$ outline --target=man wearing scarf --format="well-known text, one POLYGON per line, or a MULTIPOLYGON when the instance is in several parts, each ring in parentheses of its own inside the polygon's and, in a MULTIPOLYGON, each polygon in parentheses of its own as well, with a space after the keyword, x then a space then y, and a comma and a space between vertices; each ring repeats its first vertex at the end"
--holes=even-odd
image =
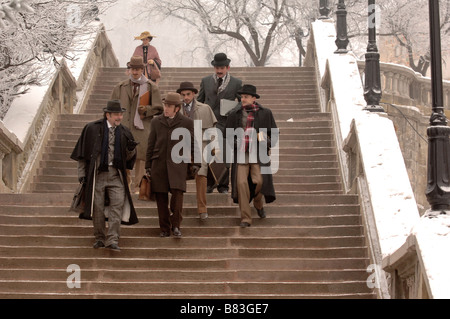
POLYGON ((265 166, 270 167, 270 163, 265 162, 260 158, 265 148, 269 152, 270 148, 279 141, 273 139, 272 131, 277 128, 273 115, 270 109, 264 107, 255 101, 261 97, 256 92, 256 87, 252 85, 245 85, 238 93, 241 97, 241 102, 238 108, 234 109, 229 115, 226 122, 227 136, 226 140, 230 148, 234 149, 234 157, 231 174, 232 196, 234 202, 239 204, 241 215, 241 228, 250 227, 252 223, 252 217, 250 203, 253 198, 253 204, 260 218, 265 218, 266 214, 263 207, 263 196, 267 204, 275 201, 276 197, 273 182, 272 174, 261 174, 261 167, 265 166), (244 130, 244 135, 240 139, 236 132, 240 129, 244 130))
POLYGON ((145 173, 145 164, 148 138, 151 128, 151 121, 154 116, 162 113, 163 107, 161 96, 158 86, 143 75, 144 65, 143 58, 139 56, 133 56, 129 63, 131 73, 129 79, 117 84, 112 93, 111 100, 120 100, 122 106, 128 110, 124 113, 123 122, 125 126, 129 127, 136 140, 139 144, 137 148, 137 157, 135 170, 134 191, 138 191, 140 182, 145 173))
MULTIPOLYGON (((239 96, 237 92, 242 86, 242 80, 241 80, 230 75, 230 60, 225 53, 219 53, 214 56, 214 60, 210 63, 214 66, 215 73, 202 79, 197 99, 199 102, 207 104, 211 107, 218 122, 216 126, 223 134, 225 137, 225 126, 227 117, 221 115, 220 108, 221 100, 227 100, 232 101, 239 100, 239 96)), ((227 172, 217 186, 218 193, 228 193, 229 187, 229 168, 227 168, 227 172)), ((207 192, 212 193, 216 181, 208 173, 208 187, 207 192)), ((223 157, 226 158, 226 153, 223 151, 223 157)))
POLYGON ((137 223, 138 219, 134 208, 130 191, 128 186, 126 169, 133 169, 136 157, 136 143, 130 130, 121 124, 123 114, 126 110, 121 107, 120 101, 108 101, 107 106, 104 110, 104 118, 87 124, 84 128, 71 156, 72 159, 78 162, 78 175, 80 183, 85 183, 85 211, 78 216, 82 219, 93 220, 95 241, 94 245, 96 249, 106 247, 115 250, 120 250, 118 243, 120 235, 120 224, 131 225, 137 223), (105 194, 109 200, 109 206, 105 207, 105 194), (105 218, 108 218, 108 231, 106 231, 105 218))

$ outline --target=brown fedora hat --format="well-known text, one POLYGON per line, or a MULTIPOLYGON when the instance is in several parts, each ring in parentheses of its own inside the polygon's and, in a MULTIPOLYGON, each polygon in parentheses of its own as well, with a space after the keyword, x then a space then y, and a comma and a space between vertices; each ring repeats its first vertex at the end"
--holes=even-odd
POLYGON ((154 38, 157 36, 152 35, 149 31, 146 31, 142 32, 140 36, 136 36, 135 39, 136 40, 142 40, 146 38, 154 38))
MULTIPOLYGON (((140 68, 144 69, 145 68, 144 64, 143 57, 139 56, 133 56, 130 61, 129 63, 129 67, 132 68, 136 68, 134 69, 140 68)), ((128 67, 128 64, 127 65, 128 67)))
POLYGON ((193 83, 189 82, 182 82, 180 85, 179 90, 178 88, 177 93, 180 93, 185 90, 189 90, 194 92, 196 95, 198 92, 198 90, 194 87, 193 83))
POLYGON ((168 92, 163 102, 166 104, 178 106, 181 106, 182 104, 182 99, 180 94, 178 93, 172 92, 168 92))

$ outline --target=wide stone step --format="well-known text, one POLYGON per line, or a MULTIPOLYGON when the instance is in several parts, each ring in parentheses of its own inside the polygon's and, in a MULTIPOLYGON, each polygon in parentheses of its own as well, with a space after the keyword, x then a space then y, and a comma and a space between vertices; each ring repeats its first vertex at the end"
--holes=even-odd
MULTIPOLYGON (((308 221, 302 220, 302 225, 307 225, 311 224, 315 221, 324 223, 323 225, 331 224, 336 225, 333 221, 350 216, 360 218, 358 204, 338 204, 330 206, 323 203, 315 205, 268 205, 265 209, 268 217, 263 222, 261 221, 260 226, 276 222, 283 224, 288 222, 292 218, 306 218, 308 221)), ((43 205, 39 206, 30 204, 2 205, 2 211, 1 220, 6 222, 10 218, 30 218, 29 224, 35 224, 37 217, 45 221, 49 218, 48 223, 52 224, 51 220, 61 218, 66 221, 69 220, 74 224, 78 225, 83 220, 78 220, 78 215, 74 213, 68 213, 70 202, 57 205, 43 205)), ((240 216, 238 205, 232 205, 222 206, 218 204, 210 205, 210 201, 208 201, 210 219, 208 219, 208 225, 223 224, 231 223, 240 216), (223 221, 228 217, 229 221, 223 221)), ((134 202, 141 224, 146 225, 153 218, 158 217, 155 202, 140 201, 138 200, 134 202)), ((196 202, 184 202, 183 217, 198 217, 196 202)), ((199 224, 199 220, 186 218, 187 223, 199 224)), ((259 223, 256 212, 252 215, 256 218, 255 222, 259 223)), ((209 193, 207 199, 214 195, 209 193)), ((348 221, 344 224, 354 224, 348 221)))
MULTIPOLYGON (((367 276, 367 272, 360 270, 279 270, 275 273, 273 271, 259 270, 243 271, 221 270, 211 270, 207 272, 203 271, 189 270, 177 271, 169 270, 139 270, 137 271, 116 269, 118 270, 104 269, 96 270, 84 269, 82 275, 82 281, 94 281, 101 277, 106 282, 130 282, 130 278, 135 281, 148 282, 161 281, 162 277, 167 282, 191 281, 204 282, 212 281, 259 282, 269 282, 275 279, 281 281, 291 281, 295 277, 297 282, 339 281, 354 281, 367 276)), ((68 276, 66 269, 0 269, 0 280, 35 280, 66 281, 68 276)))
MULTIPOLYGON (((234 282, 225 282, 221 281, 217 282, 200 283, 192 282, 179 282, 176 284, 168 285, 165 281, 157 282, 103 282, 91 281, 91 282, 81 282, 81 288, 77 289, 77 293, 112 294, 136 295, 149 294, 162 294, 168 296, 175 294, 222 294, 226 295, 245 294, 274 294, 281 298, 286 294, 330 294, 364 292, 369 293, 366 281, 346 282, 325 282, 303 283, 282 282, 272 283, 248 282, 244 283, 234 282)), ((0 283, 0 290, 18 293, 38 290, 44 293, 67 293, 69 289, 66 281, 48 282, 43 287, 43 282, 38 282, 4 281, 0 283)))
MULTIPOLYGON (((278 213, 273 215, 270 209, 267 213, 269 217, 262 221, 256 219, 254 226, 265 228, 270 227, 275 227, 298 226, 307 227, 322 226, 320 227, 347 225, 350 226, 360 226, 361 221, 358 215, 335 215, 327 216, 321 215, 312 217, 304 216, 282 216, 278 213)), ((16 227, 25 226, 32 226, 39 227, 43 226, 50 227, 62 227, 60 225, 82 227, 90 227, 83 220, 79 220, 74 214, 68 214, 66 209, 62 209, 65 214, 60 214, 48 216, 40 216, 39 220, 33 220, 35 215, 29 213, 20 215, 16 215, 17 211, 7 206, 4 212, 10 215, 0 215, 0 224, 4 226, 16 227)), ((239 224, 240 216, 236 210, 231 211, 226 215, 217 213, 220 208, 210 209, 208 221, 200 221, 196 215, 195 211, 188 213, 184 212, 183 227, 197 227, 201 226, 214 227, 234 227, 239 224)), ((149 209, 145 211, 142 210, 138 211, 139 221, 139 227, 159 227, 159 222, 156 209, 149 209)), ((48 212, 42 208, 38 212, 36 207, 35 214, 48 212)))
MULTIPOLYGON (((166 238, 161 239, 155 232, 153 236, 145 237, 135 237, 125 236, 120 238, 120 245, 123 251, 130 248, 136 249, 137 248, 153 247, 166 248, 212 248, 240 247, 255 248, 310 248, 355 247, 363 247, 365 244, 364 236, 326 237, 285 237, 281 238, 253 237, 240 238, 206 237, 183 237, 182 239, 166 238)), ((33 236, 29 235, 13 236, 0 235, 0 246, 46 246, 63 247, 76 245, 77 246, 92 247, 94 242, 93 235, 91 234, 87 236, 33 236)), ((124 230, 129 227, 123 227, 124 230)), ((108 251, 110 253, 116 253, 108 251)))
MULTIPOLYGON (((16 205, 20 206, 41 205, 46 206, 65 205, 71 202, 73 194, 67 193, 51 193, 47 194, 37 193, 30 193, 28 194, 0 194, 0 202, 4 205, 16 205)), ((352 195, 305 195, 299 194, 295 196, 284 194, 278 194, 277 197, 276 203, 289 206, 293 204, 314 205, 320 205, 327 204, 330 206, 344 204, 358 204, 358 196, 352 195)), ((215 205, 234 205, 229 194, 212 193, 207 195, 208 204, 215 205)), ((184 203, 196 203, 196 195, 192 193, 186 193, 184 197, 184 203)), ((149 206, 148 202, 137 201, 137 195, 133 195, 133 202, 139 204, 149 206)))
POLYGON ((295 269, 318 269, 322 270, 329 269, 366 269, 367 258, 224 258, 192 259, 174 258, 170 259, 126 258, 118 256, 121 252, 108 251, 109 257, 74 258, 72 257, 60 257, 56 259, 53 257, 22 257, 18 258, 0 257, 0 264, 4 267, 23 269, 35 268, 46 269, 60 268, 65 269, 71 264, 75 263, 82 269, 130 269, 134 270, 141 269, 187 269, 198 270, 202 269, 206 271, 210 269, 220 270, 231 268, 237 270, 249 270, 253 269, 262 270, 295 269))

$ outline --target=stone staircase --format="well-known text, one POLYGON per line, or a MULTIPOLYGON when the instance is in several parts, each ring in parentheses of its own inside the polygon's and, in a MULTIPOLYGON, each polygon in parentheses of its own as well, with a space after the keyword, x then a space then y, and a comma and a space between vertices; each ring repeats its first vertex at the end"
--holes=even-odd
MULTIPOLYGON (((135 200, 140 223, 130 227, 123 226, 120 242, 121 253, 93 249, 93 230, 90 222, 77 219, 76 215, 67 211, 74 191, 77 185, 76 162, 70 160, 69 156, 84 125, 99 118, 115 84, 126 78, 124 69, 101 69, 85 113, 80 115, 60 115, 55 129, 46 148, 46 152, 29 194, 0 194, 0 298, 273 298, 376 298, 375 292, 368 288, 366 281, 369 275, 366 271, 369 262, 357 197, 343 194, 340 179, 330 114, 320 113, 314 70, 307 68, 232 68, 231 73, 247 83, 256 85, 262 97, 261 104, 272 109, 280 131, 280 169, 274 177, 277 201, 266 206, 267 219, 259 220, 255 210, 252 228, 239 229, 240 216, 238 208, 227 195, 215 193, 207 195, 210 219, 205 224, 198 220, 193 182, 189 182, 185 203, 182 239, 159 238, 158 218, 155 203, 135 200), (78 265, 81 270, 81 288, 69 289, 67 285, 68 265, 78 265)), ((164 68, 160 87, 163 94, 177 89, 180 82, 189 80, 198 86, 202 77, 212 73, 212 68, 164 68)))

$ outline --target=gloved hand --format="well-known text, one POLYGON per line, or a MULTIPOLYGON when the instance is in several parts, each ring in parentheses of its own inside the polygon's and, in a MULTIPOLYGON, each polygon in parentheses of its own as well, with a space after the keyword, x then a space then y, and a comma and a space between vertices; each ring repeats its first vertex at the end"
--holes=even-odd
POLYGON ((85 184, 86 182, 86 177, 82 176, 84 177, 79 177, 79 179, 78 179, 80 184, 85 184))
POLYGON ((195 176, 196 176, 200 169, 200 167, 195 165, 194 164, 191 168, 192 175, 195 176))
POLYGON ((141 105, 138 107, 138 111, 139 115, 144 116, 147 111, 147 107, 145 105, 141 105))
POLYGON ((146 175, 149 177, 151 177, 151 168, 147 168, 146 171, 146 175))
POLYGON ((127 150, 129 151, 133 151, 139 143, 140 142, 132 141, 134 140, 129 140, 127 144, 127 150))

